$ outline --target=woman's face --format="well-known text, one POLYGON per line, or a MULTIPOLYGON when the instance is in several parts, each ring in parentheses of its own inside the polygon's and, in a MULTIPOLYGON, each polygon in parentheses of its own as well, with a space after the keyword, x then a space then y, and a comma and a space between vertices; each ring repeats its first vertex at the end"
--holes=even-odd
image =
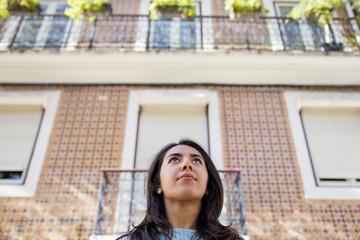
POLYGON ((167 151, 162 163, 160 173, 160 182, 161 186, 157 192, 164 194, 164 198, 168 200, 178 200, 182 201, 195 200, 201 200, 205 193, 207 188, 208 176, 205 161, 200 153, 196 149, 186 145, 177 145, 167 151))

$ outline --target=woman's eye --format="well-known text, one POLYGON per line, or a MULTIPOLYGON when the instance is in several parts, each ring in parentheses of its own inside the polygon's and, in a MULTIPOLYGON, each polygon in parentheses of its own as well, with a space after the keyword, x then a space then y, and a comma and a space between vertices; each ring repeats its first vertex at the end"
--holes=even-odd
POLYGON ((171 158, 169 161, 169 163, 175 162, 179 162, 179 159, 177 158, 171 158))
POLYGON ((197 159, 193 159, 192 162, 196 163, 200 163, 201 164, 202 163, 200 159, 196 158, 197 159))

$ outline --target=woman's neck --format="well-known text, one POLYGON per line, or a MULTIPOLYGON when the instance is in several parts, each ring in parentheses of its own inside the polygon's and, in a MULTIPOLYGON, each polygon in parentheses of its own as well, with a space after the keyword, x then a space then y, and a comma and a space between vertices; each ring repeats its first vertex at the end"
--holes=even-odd
POLYGON ((196 227, 196 221, 200 211, 201 205, 201 201, 172 201, 165 199, 164 200, 167 218, 173 228, 191 229, 195 229, 196 227))

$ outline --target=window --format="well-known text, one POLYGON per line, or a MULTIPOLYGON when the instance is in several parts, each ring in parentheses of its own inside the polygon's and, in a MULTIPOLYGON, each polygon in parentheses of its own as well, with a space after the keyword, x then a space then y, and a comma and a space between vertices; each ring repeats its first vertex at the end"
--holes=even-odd
POLYGON ((60 97, 60 92, 56 91, 32 92, 16 91, 18 92, 2 91, 0 99, 0 197, 29 197, 34 196, 41 171, 41 169, 46 152, 47 146, 56 112, 58 101, 60 97))
POLYGON ((149 166, 151 159, 162 147, 171 142, 177 142, 180 138, 188 137, 200 143, 204 147, 208 149, 207 109, 207 105, 203 104, 195 105, 173 105, 163 104, 159 105, 149 104, 151 105, 143 104, 140 107, 137 142, 137 152, 135 162, 135 168, 149 168, 149 166), (154 141, 154 136, 156 136, 156 141, 154 141))
MULTIPOLYGON (((136 35, 135 51, 145 51, 147 46, 143 43, 149 41, 149 48, 154 50, 175 49, 189 49, 194 48, 213 49, 214 45, 213 22, 211 18, 202 18, 200 23, 200 18, 195 18, 192 20, 187 21, 179 18, 174 18, 170 20, 162 19, 154 21, 150 20, 147 18, 140 18, 138 22, 137 34, 136 35), (143 27, 145 26, 150 26, 150 29, 143 27), (149 39, 147 38, 149 33, 149 39)), ((212 0, 202 0, 196 2, 196 15, 201 15, 206 16, 212 14, 212 0)), ((149 0, 141 0, 139 11, 139 14, 144 15, 149 15, 149 0)))
POLYGON ((316 107, 304 107, 301 111, 302 121, 309 150, 312 164, 316 175, 317 185, 324 186, 329 184, 334 185, 354 186, 359 185, 360 181, 360 108, 342 108, 324 107, 320 108, 316 107))
POLYGON ((196 35, 200 32, 200 22, 197 18, 190 20, 188 19, 186 20, 178 18, 169 19, 163 18, 159 18, 161 19, 153 21, 150 30, 151 38, 150 43, 150 47, 155 50, 180 49, 189 49, 200 48, 200 37, 196 35))
MULTIPOLYGON (((283 18, 278 20, 279 22, 279 26, 283 35, 283 40, 286 46, 291 50, 302 50, 304 49, 304 45, 301 33, 300 27, 298 22, 294 22, 288 19, 283 18)), ((296 2, 292 3, 281 3, 277 2, 276 1, 275 6, 276 15, 280 17, 286 17, 297 4, 296 2)))
POLYGON ((285 96, 292 132, 306 197, 311 198, 334 199, 360 199, 360 118, 360 93, 332 93, 300 92, 285 92, 285 96))
POLYGON ((0 183, 12 183, 23 184, 36 141, 37 136, 43 114, 43 107, 40 105, 33 105, 29 106, 23 105, 6 105, 2 104, 0 107, 0 130, 1 134, 0 139, 0 183))
POLYGON ((66 3, 46 2, 40 3, 41 14, 45 14, 49 16, 26 16, 22 18, 17 16, 13 16, 10 18, 3 37, 0 42, 0 49, 6 49, 9 47, 16 49, 57 49, 64 48, 67 40, 69 38, 70 30, 72 26, 72 21, 69 21, 68 17, 64 16, 51 16, 49 15, 63 13, 67 5, 66 3))
MULTIPOLYGON (((305 21, 301 20, 296 22, 289 19, 279 19, 279 25, 280 29, 283 34, 283 40, 285 45, 287 49, 292 50, 313 50, 322 46, 325 42, 325 33, 323 27, 319 26, 316 20, 307 20, 305 21)), ((297 2, 275 2, 275 7, 276 15, 280 17, 285 17, 291 12, 293 8, 297 6, 297 2)))
MULTIPOLYGON (((52 16, 54 17, 47 16, 44 23, 47 23, 47 26, 43 30, 43 34, 44 38, 46 35, 46 39, 41 39, 41 41, 38 45, 48 49, 57 49, 64 48, 68 37, 70 33, 71 23, 67 16, 52 16)), ((68 6, 66 3, 48 3, 49 7, 48 6, 47 14, 62 14, 68 6)))
MULTIPOLYGON (((131 91, 129 98, 125 135, 124 147, 122 159, 122 168, 127 169, 132 169, 135 165, 135 154, 141 157, 140 148, 146 149, 145 142, 149 142, 149 137, 156 145, 161 147, 170 141, 177 141, 182 137, 188 137, 193 139, 203 145, 203 147, 207 148, 217 168, 223 169, 220 118, 218 96, 216 92, 201 90, 144 90, 142 91, 131 91), (152 130, 156 132, 154 122, 164 127, 172 128, 168 119, 175 119, 181 114, 181 121, 184 126, 190 121, 194 121, 196 125, 197 131, 195 131, 191 128, 187 127, 180 132, 173 129, 176 133, 172 139, 167 132, 163 131, 161 137, 156 137, 156 141, 154 141, 154 135, 150 135, 152 130), (192 135, 187 135, 190 131, 192 135), (140 124, 138 129, 138 122, 140 124)), ((146 159, 150 161, 151 157, 146 159)))

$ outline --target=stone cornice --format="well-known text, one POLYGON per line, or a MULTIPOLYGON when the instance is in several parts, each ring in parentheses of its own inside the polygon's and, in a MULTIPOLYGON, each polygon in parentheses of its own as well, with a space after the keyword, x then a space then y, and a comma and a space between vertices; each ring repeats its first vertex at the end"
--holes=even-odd
POLYGON ((155 84, 222 84, 245 85, 282 85, 305 86, 360 86, 360 57, 356 56, 336 55, 308 54, 244 53, 229 54, 197 53, 98 53, 91 52, 61 53, 36 52, 15 53, 6 52, 0 54, 0 84, 155 84))

